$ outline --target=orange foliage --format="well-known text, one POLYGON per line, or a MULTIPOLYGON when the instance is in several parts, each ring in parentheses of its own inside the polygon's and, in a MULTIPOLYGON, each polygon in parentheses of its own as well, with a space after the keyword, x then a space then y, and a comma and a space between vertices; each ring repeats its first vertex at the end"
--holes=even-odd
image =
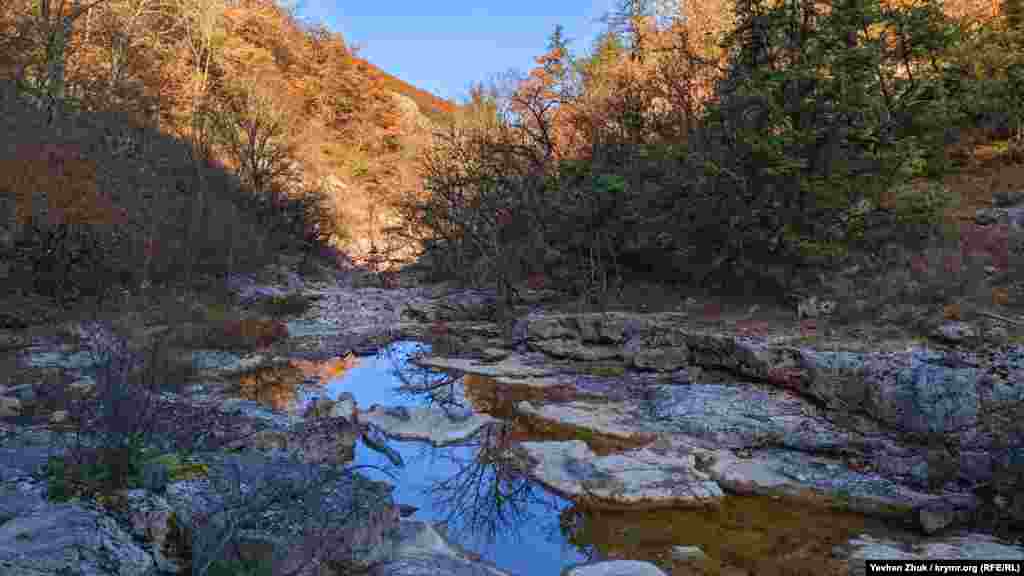
POLYGON ((34 222, 38 217, 43 216, 49 225, 80 224, 90 225, 124 223, 127 219, 125 212, 114 205, 109 197, 97 188, 95 164, 83 157, 79 149, 72 145, 43 144, 31 146, 19 146, 14 157, 0 159, 0 193, 11 194, 15 197, 15 213, 17 221, 22 225, 34 222), (45 208, 38 204, 37 199, 40 195, 45 197, 45 208))

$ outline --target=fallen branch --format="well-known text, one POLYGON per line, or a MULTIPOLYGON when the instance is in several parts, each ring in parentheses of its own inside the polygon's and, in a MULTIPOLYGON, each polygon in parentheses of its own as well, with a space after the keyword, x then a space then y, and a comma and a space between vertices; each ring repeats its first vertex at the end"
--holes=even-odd
POLYGON ((1012 319, 999 315, 989 312, 983 311, 979 311, 978 314, 985 317, 1005 322, 1018 327, 1024 326, 1024 321, 1020 321, 1012 319))

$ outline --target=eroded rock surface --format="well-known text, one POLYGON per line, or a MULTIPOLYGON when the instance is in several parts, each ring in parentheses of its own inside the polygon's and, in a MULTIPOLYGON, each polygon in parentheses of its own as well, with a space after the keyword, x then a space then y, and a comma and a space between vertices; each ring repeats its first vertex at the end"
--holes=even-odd
POLYGON ((522 442, 519 447, 526 466, 533 477, 553 490, 574 499, 582 499, 603 507, 631 508, 681 506, 713 506, 724 495, 717 483, 697 468, 695 456, 681 445, 664 452, 643 448, 599 457, 581 440, 565 442, 522 442))
POLYGON ((437 446, 441 446, 462 441, 474 435, 485 425, 496 422, 494 418, 485 414, 470 413, 456 413, 439 406, 426 406, 406 408, 399 410, 376 406, 372 409, 358 413, 360 421, 370 423, 378 427, 388 435, 398 439, 427 441, 437 446))

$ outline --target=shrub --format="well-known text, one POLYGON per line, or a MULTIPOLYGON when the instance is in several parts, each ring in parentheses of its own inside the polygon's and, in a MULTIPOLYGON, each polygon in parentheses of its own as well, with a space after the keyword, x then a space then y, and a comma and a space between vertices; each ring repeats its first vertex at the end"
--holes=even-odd
POLYGON ((17 226, 22 230, 11 259, 27 264, 27 277, 33 279, 33 287, 37 293, 56 298, 62 302, 76 299, 84 290, 93 294, 101 292, 110 281, 110 274, 103 274, 113 246, 112 226, 125 224, 125 213, 113 205, 109 196, 102 194, 97 184, 95 164, 83 156, 80 148, 72 144, 16 145, 14 156, 0 159, 0 194, 14 197, 17 226))
POLYGON ((253 318, 238 319, 228 320, 213 329, 208 335, 208 345, 220 348, 230 348, 251 349, 267 347, 288 336, 287 326, 283 322, 276 320, 253 318))
POLYGON ((306 312, 312 304, 312 299, 299 293, 293 293, 281 296, 273 296, 257 301, 257 308, 263 313, 273 317, 292 316, 300 315, 306 312))
POLYGON ((182 382, 159 361, 162 340, 129 343, 108 325, 101 323, 90 324, 84 342, 95 356, 98 364, 95 389, 90 393, 77 396, 64 388, 61 395, 67 406, 68 420, 74 427, 73 442, 62 456, 53 458, 48 462, 47 473, 51 499, 61 499, 108 494, 123 488, 163 486, 167 481, 205 474, 205 467, 189 458, 193 452, 216 441, 215 434, 226 434, 223 414, 204 408, 170 404, 161 394, 165 391, 178 391, 182 382))

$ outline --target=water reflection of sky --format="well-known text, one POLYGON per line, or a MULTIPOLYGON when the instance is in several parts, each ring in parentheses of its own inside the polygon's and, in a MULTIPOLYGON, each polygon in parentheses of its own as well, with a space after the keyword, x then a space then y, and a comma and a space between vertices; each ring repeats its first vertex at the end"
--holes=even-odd
MULTIPOLYGON (((461 446, 438 448, 419 442, 392 442, 391 446, 401 454, 406 466, 399 469, 390 466, 385 456, 358 444, 355 465, 372 465, 389 470, 394 478, 375 470, 364 471, 369 476, 387 480, 396 486, 394 494, 396 502, 419 507, 414 518, 436 522, 448 521, 450 539, 516 575, 557 576, 565 567, 585 559, 573 545, 568 543, 559 526, 559 514, 572 503, 550 494, 535 484, 494 462, 483 447, 495 445, 499 431, 491 431, 461 446)), ((344 392, 352 393, 361 408, 366 409, 373 404, 388 406, 428 404, 432 401, 426 394, 412 395, 396 390, 403 382, 395 370, 401 370, 406 384, 422 384, 424 378, 437 381, 446 377, 417 370, 410 374, 405 371, 407 357, 423 347, 419 344, 404 342, 393 345, 375 357, 365 357, 339 377, 327 382, 326 395, 333 398, 344 392)), ((461 398, 461 391, 455 382, 453 392, 461 398)))

